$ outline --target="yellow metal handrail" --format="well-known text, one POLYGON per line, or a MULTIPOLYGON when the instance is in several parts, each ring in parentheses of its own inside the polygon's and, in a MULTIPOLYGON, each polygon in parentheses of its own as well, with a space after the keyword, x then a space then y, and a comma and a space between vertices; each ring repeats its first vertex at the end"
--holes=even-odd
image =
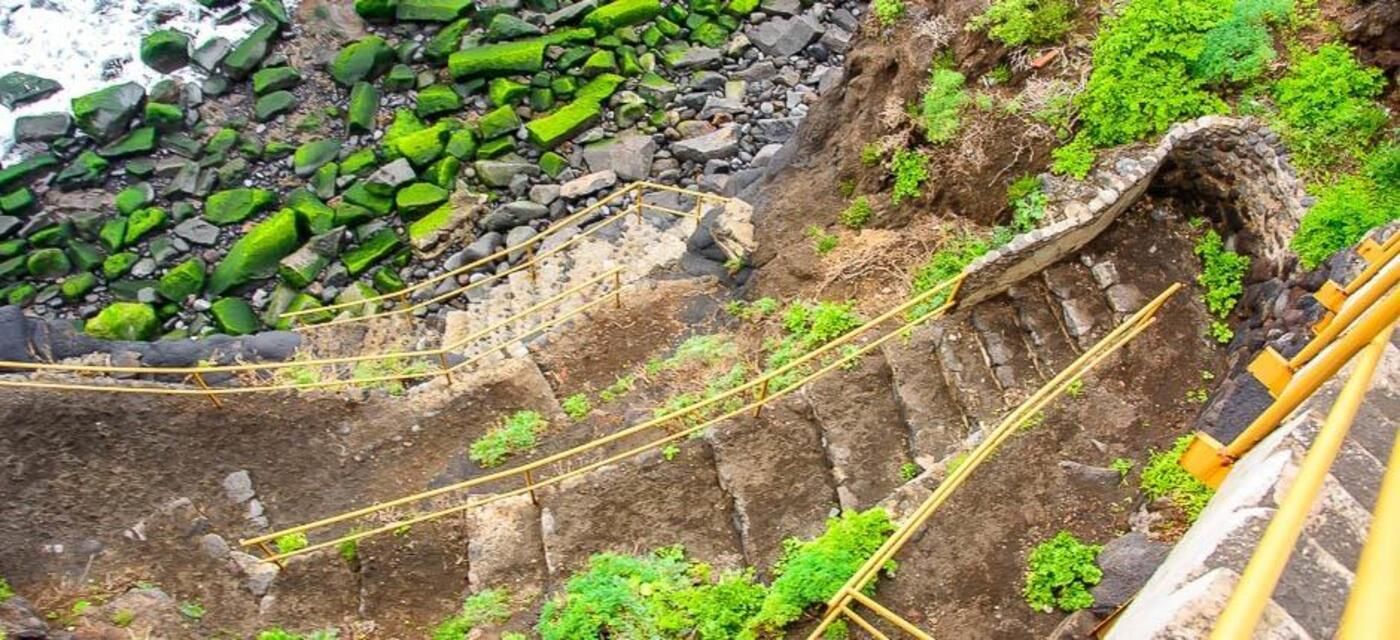
MULTIPOLYGON (((1251 637, 1290 557, 1310 511, 1348 433, 1390 339, 1395 320, 1393 315, 1386 327, 1374 335, 1358 357, 1356 367, 1346 382, 1298 469, 1291 486, 1255 549, 1211 635, 1212 640, 1229 640, 1251 637)), ((1363 630, 1373 634, 1385 629, 1393 632, 1395 626, 1370 626, 1378 615, 1395 616, 1395 564, 1376 566, 1377 556, 1396 559, 1397 541, 1393 538, 1380 538, 1374 529, 1367 538, 1367 547, 1373 550, 1370 558, 1363 555, 1360 567, 1368 571, 1365 590, 1375 590, 1366 595, 1367 600, 1356 600, 1360 592, 1353 590, 1352 603, 1364 602, 1351 610, 1348 635, 1363 630), (1391 599, 1376 599, 1376 594, 1392 594, 1391 599), (1377 584, 1386 582, 1391 586, 1376 590, 1377 584)), ((1386 475, 1392 486, 1391 501, 1395 500, 1393 474, 1396 461, 1392 455, 1392 466, 1386 475)), ((1388 526, 1394 526, 1395 515, 1390 512, 1388 526)))
POLYGON ((767 403, 791 393, 808 382, 865 353, 916 325, 943 314, 953 306, 963 276, 959 275, 901 303, 839 338, 745 384, 688 407, 670 411, 646 421, 570 449, 533 461, 451 485, 403 497, 240 541, 243 547, 259 547, 267 554, 264 561, 279 562, 290 557, 389 532, 401 526, 410 525, 456 513, 504 498, 527 493, 533 496, 536 488, 552 485, 585 472, 652 449, 751 410, 757 415, 767 403), (392 524, 354 533, 285 553, 273 553, 267 544, 285 535, 305 533, 416 503, 449 493, 460 492, 492 482, 517 477, 524 479, 524 487, 501 494, 411 518, 398 520, 392 524), (707 420, 698 425, 664 436, 653 442, 578 468, 566 473, 542 479, 536 477, 552 465, 590 452, 641 432, 667 427, 736 396, 753 393, 755 400, 741 408, 707 420), (781 389, 770 390, 771 381, 790 372, 802 370, 815 360, 851 344, 874 328, 940 295, 947 296, 942 304, 863 347, 841 354, 834 364, 829 364, 781 389))
POLYGON ((1337 639, 1350 640, 1371 637, 1376 630, 1393 630, 1400 627, 1400 580, 1396 580, 1396 568, 1400 566, 1400 438, 1396 438, 1378 495, 1366 541, 1359 558, 1352 589, 1337 632, 1337 639))
POLYGON ((840 616, 845 616, 866 627, 851 607, 853 602, 858 603, 920 640, 932 640, 929 636, 863 593, 869 583, 950 496, 960 488, 967 478, 1028 420, 1066 389, 1069 385, 1157 321, 1155 315, 1171 296, 1181 289, 1181 284, 1173 284, 1104 337, 1007 415, 969 455, 966 460, 950 473, 915 511, 847 581, 827 602, 827 609, 817 628, 808 636, 808 640, 816 640, 840 616))
POLYGON ((435 303, 450 299, 527 268, 532 272, 542 260, 559 252, 586 238, 596 231, 624 218, 628 214, 640 215, 644 208, 698 220, 703 213, 702 209, 705 201, 725 203, 729 198, 657 183, 640 181, 631 183, 603 197, 599 201, 555 222, 535 236, 453 269, 410 285, 401 290, 354 301, 282 313, 278 319, 289 319, 389 301, 406 303, 400 308, 352 317, 337 318, 328 322, 297 326, 295 330, 302 330, 335 326, 408 313, 435 303), (525 262, 510 269, 411 305, 406 304, 411 294, 462 274, 470 272, 513 254, 522 253, 531 254, 525 262), (534 255, 535 247, 550 238, 571 228, 599 210, 629 195, 635 196, 632 207, 591 226, 585 231, 549 250, 534 255), (694 210, 690 212, 680 211, 644 202, 646 190, 667 192, 696 198, 694 210))
POLYGON ((184 375, 194 379, 199 388, 81 384, 0 378, 0 386, 47 389, 176 395, 200 395, 215 398, 220 395, 291 390, 302 390, 431 378, 445 376, 476 362, 494 350, 561 323, 610 299, 621 306, 621 267, 615 267, 549 297, 469 335, 436 349, 282 362, 186 367, 156 367, 81 365, 0 361, 0 369, 87 374, 125 374, 184 375), (370 362, 395 362, 420 358, 437 358, 438 369, 425 372, 362 377, 346 380, 326 380, 210 388, 204 376, 212 375, 291 370, 370 362), (563 302, 585 290, 609 282, 613 288, 592 300, 529 330, 521 336, 511 336, 504 342, 458 364, 449 366, 446 357, 462 347, 503 328, 563 302))

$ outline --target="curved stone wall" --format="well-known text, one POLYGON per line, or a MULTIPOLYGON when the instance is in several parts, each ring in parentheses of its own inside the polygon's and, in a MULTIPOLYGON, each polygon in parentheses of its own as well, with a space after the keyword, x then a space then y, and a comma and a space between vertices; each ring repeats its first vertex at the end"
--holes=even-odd
POLYGON ((999 294, 1018 281, 1079 250, 1098 235, 1152 187, 1164 187, 1220 203, 1223 221, 1248 237, 1248 251, 1281 271, 1291 262, 1288 242, 1311 202, 1290 164, 1278 136, 1255 119, 1208 116, 1173 126, 1155 146, 1125 148, 1100 161, 1098 169, 1064 196, 1052 197, 1043 227, 1019 236, 969 265, 961 302, 970 305, 999 294))

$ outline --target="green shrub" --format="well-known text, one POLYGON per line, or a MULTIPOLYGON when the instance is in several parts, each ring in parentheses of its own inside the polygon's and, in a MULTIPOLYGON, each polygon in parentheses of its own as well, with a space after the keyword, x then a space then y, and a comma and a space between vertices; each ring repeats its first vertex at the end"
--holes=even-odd
POLYGON ((879 22, 882 26, 887 28, 892 26, 905 14, 906 8, 903 0, 874 0, 872 4, 874 12, 879 22))
MULTIPOLYGON (((953 237, 937 250, 915 273, 912 285, 912 295, 917 296, 958 275, 969 264, 992 249, 992 244, 982 237, 969 233, 965 233, 953 237)), ((910 313, 911 318, 918 318, 936 309, 947 301, 947 289, 916 306, 910 313)))
POLYGON ((564 399, 561 405, 562 410, 572 419, 576 421, 580 421, 587 417, 592 411, 592 407, 586 393, 577 393, 564 399))
POLYGON ((866 196, 860 196, 852 201, 848 207, 840 213, 839 218, 840 222, 845 226, 852 229, 860 229, 869 221, 873 213, 869 200, 866 196))
POLYGON ((508 595, 503 589, 487 589, 465 599, 458 613, 440 623, 433 631, 432 640, 465 640, 476 626, 504 622, 510 615, 508 595))
POLYGON ((1392 173, 1389 184, 1384 182, 1384 175, 1376 171, 1386 169, 1385 162, 1393 162, 1400 157, 1400 148, 1389 144, 1373 154, 1366 171, 1361 174, 1343 177, 1335 183, 1318 188, 1316 201, 1303 218, 1291 242, 1291 247, 1298 255, 1302 266, 1307 269, 1316 268, 1336 252, 1349 248, 1359 241, 1369 230, 1400 218, 1400 186, 1392 173), (1379 182, 1374 176, 1383 178, 1379 182))
POLYGON ((506 419, 501 426, 492 429, 486 434, 472 443, 469 450, 469 457, 485 468, 497 466, 510 455, 531 449, 535 446, 538 433, 547 427, 547 423, 539 412, 525 410, 516 412, 506 419))
POLYGON ((928 159, 924 154, 918 151, 912 151, 901 149, 895 152, 892 159, 891 170, 895 179, 892 195, 893 204, 898 205, 904 200, 922 197, 921 185, 928 179, 928 159))
POLYGON ((1070 143, 1057 148, 1052 151, 1053 162, 1051 168, 1052 172, 1059 175, 1067 175, 1081 180, 1085 178, 1092 168, 1096 158, 1096 153, 1086 137, 1079 135, 1070 143))
POLYGON ((1120 15, 1105 21, 1093 46, 1093 70, 1084 91, 1077 99, 1086 144, 1101 147, 1127 143, 1164 131, 1173 123, 1206 114, 1224 112, 1227 108, 1223 100, 1203 90, 1204 81, 1189 73, 1204 50, 1205 34, 1231 16, 1231 0, 1131 0, 1120 15))
MULTIPOLYGON (((880 546, 895 528, 884 509, 874 508, 864 512, 846 511, 838 518, 828 519, 825 533, 809 541, 787 540, 784 544, 784 554, 773 571, 776 576, 757 613, 748 623, 740 638, 763 638, 776 636, 784 626, 801 617, 808 608, 829 599, 880 546)), ((884 568, 886 573, 893 574, 893 565, 884 568)))
POLYGON ((1197 242, 1193 250, 1202 262, 1202 272, 1197 278, 1198 283, 1205 289, 1204 300, 1209 311, 1219 318, 1226 318, 1232 310, 1243 292, 1243 280, 1249 269, 1249 257, 1225 249, 1221 236, 1215 230, 1208 230, 1197 242))
POLYGON ((949 142, 955 138, 960 125, 960 111, 969 102, 969 96, 964 88, 965 78, 962 74, 947 68, 934 68, 931 72, 929 81, 923 94, 921 117, 927 139, 930 143, 937 144, 949 142))
POLYGON ((987 31, 989 36, 1013 48, 1029 44, 1044 44, 1058 41, 1071 29, 1075 6, 1067 0, 997 0, 986 11, 969 22, 969 28, 987 31))
POLYGON ((1068 531, 1061 531, 1051 539, 1036 546, 1029 555, 1024 594, 1027 603, 1035 610, 1047 613, 1053 612, 1055 608, 1068 612, 1088 608, 1095 601, 1088 588, 1101 581, 1103 574, 1095 561, 1103 546, 1083 543, 1068 531))
MULTIPOLYGON (((783 312, 782 321, 786 335, 779 339, 769 341, 764 346, 768 353, 764 364, 766 373, 786 366, 806 354, 860 327, 863 320, 854 312, 854 303, 840 303, 825 301, 814 304, 798 301, 789 305, 783 312)), ((798 367, 770 380, 769 385, 773 391, 784 389, 803 375, 805 367, 798 367)))
POLYGON ((338 630, 332 629, 318 630, 307 635, 294 633, 286 631, 280 628, 275 628, 262 631, 256 636, 257 640, 336 640, 338 636, 338 630))
POLYGON ((279 553, 291 553, 306 548, 309 544, 306 534, 302 532, 291 533, 280 536, 275 540, 275 544, 279 553))
POLYGON ((1191 74, 1209 84, 1219 84, 1229 82, 1242 84, 1257 78, 1276 57, 1271 33, 1264 24, 1233 17, 1206 33, 1202 53, 1192 65, 1191 74))
POLYGON ((828 233, 819 226, 812 225, 806 229, 806 233, 813 243, 813 249, 818 256, 825 255, 833 250, 838 246, 839 239, 837 236, 828 233))
POLYGON ((1012 210, 1012 218, 1010 229, 1016 233, 1025 233, 1036 228, 1045 215, 1048 202, 1048 197, 1043 190, 1043 186, 1039 178, 1035 176, 1025 176, 1012 183, 1008 189, 1008 200, 1012 210))
POLYGON ((1214 493, 1212 489, 1198 480, 1182 467, 1178 462, 1193 438, 1189 435, 1180 437, 1168 451, 1151 451, 1140 477, 1140 487, 1150 501, 1165 497, 1178 507, 1182 509, 1190 522, 1194 522, 1205 507, 1214 493))
POLYGON ((1278 107, 1282 134, 1296 164, 1306 170, 1327 170, 1349 158, 1359 158, 1388 120, 1384 108, 1374 101, 1384 88, 1386 82, 1378 69, 1363 66, 1355 60, 1349 48, 1341 43, 1322 45, 1316 52, 1302 54, 1290 65, 1287 73, 1275 84, 1273 94, 1278 107))

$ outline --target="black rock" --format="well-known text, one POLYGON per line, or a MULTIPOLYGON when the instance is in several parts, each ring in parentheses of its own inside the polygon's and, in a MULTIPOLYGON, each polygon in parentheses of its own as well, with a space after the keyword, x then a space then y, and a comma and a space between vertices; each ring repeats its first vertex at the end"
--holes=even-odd
POLYGON ((16 119, 14 130, 15 139, 19 142, 45 142, 68 136, 72 129, 73 121, 69 114, 60 112, 27 116, 22 116, 16 119))
POLYGON ((62 87, 58 82, 45 78, 20 72, 12 72, 0 77, 0 104, 8 109, 47 97, 59 91, 62 87))

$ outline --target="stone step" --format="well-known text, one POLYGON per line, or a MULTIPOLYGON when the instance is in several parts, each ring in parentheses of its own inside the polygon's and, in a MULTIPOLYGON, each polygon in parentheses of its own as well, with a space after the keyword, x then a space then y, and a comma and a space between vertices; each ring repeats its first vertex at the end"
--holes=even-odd
POLYGON ((926 468, 954 452, 962 444, 969 432, 969 426, 960 406, 952 395, 938 359, 936 331, 927 324, 912 331, 907 339, 891 340, 882 345, 883 354, 892 371, 895 395, 910 433, 911 449, 919 466, 926 468))
POLYGON ((1059 307, 1062 321, 1068 335, 1075 340, 1080 348, 1087 348, 1114 326, 1114 316, 1088 268, 1078 261, 1063 260, 1042 272, 1045 283, 1059 307))
POLYGON ((1032 349, 1031 353, 1043 375, 1051 377, 1072 363, 1081 351, 1067 333, 1061 319, 1058 303, 1052 296, 1044 283, 1031 277, 1011 287, 1006 293, 1016 310, 1018 324, 1032 349))
POLYGON ((806 385, 802 391, 821 427, 822 439, 837 488, 839 502, 843 509, 864 509, 879 502, 903 482, 900 476, 901 467, 911 460, 908 429, 895 394, 891 370, 882 353, 870 352, 852 369, 834 371, 806 385))
POLYGON ((1023 330, 1018 326, 1016 309, 1006 297, 997 297, 977 305, 971 312, 971 325, 977 331, 980 342, 990 364, 993 377, 1001 389, 1005 406, 1015 406, 1038 387, 1044 375, 1037 367, 1023 330))
POLYGON ((747 415, 724 422, 707 431, 706 439, 713 448, 720 485, 733 497, 737 525, 748 565, 763 568, 771 567, 781 557, 783 540, 790 537, 811 537, 821 533, 825 519, 839 506, 836 489, 822 446, 821 428, 804 398, 795 393, 766 406, 758 418, 747 415))
POLYGON ((988 359, 981 345, 977 330, 973 328, 966 313, 940 319, 934 326, 938 345, 938 359, 955 398, 975 432, 994 424, 1005 409, 1005 404, 1000 387, 989 365, 988 359))
POLYGON ((744 555, 731 498, 720 486, 712 452, 704 440, 681 442, 678 453, 668 460, 658 451, 651 451, 617 464, 601 467, 561 483, 559 490, 541 494, 541 529, 547 567, 552 580, 559 581, 584 565, 591 554, 607 551, 630 554, 681 543, 692 557, 703 559, 719 569, 736 569, 744 566, 744 555))
POLYGON ((467 584, 473 594, 487 589, 504 588, 515 598, 525 601, 534 601, 548 591, 548 575, 541 532, 541 511, 528 494, 504 498, 466 512, 467 548, 467 584))

